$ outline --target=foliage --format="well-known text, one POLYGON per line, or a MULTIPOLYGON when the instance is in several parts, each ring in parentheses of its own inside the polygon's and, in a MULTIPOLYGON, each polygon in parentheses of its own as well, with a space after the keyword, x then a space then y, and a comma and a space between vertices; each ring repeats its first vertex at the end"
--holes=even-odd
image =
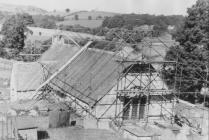
POLYGON ((0 20, 4 20, 5 18, 9 16, 9 14, 5 12, 1 12, 0 10, 0 20))
POLYGON ((92 16, 88 16, 88 20, 92 20, 92 16))
POLYGON ((102 19, 102 16, 100 15, 96 17, 97 20, 102 19))
POLYGON ((33 15, 34 23, 34 24, 30 26, 33 26, 38 27, 51 29, 55 29, 56 27, 56 22, 60 21, 64 21, 64 18, 59 16, 55 16, 43 15, 33 15))
POLYGON ((106 17, 104 20, 102 24, 103 27, 114 28, 119 27, 123 27, 125 23, 124 17, 121 15, 117 15, 113 17, 106 17))
MULTIPOLYGON (((52 41, 50 38, 49 40, 48 40, 41 42, 37 42, 36 45, 32 45, 32 44, 29 40, 26 44, 21 53, 24 54, 42 54, 47 50, 48 50, 51 45, 52 41)), ((40 55, 33 55, 35 56, 31 55, 32 56, 28 55, 22 55, 24 56, 20 56, 21 60, 22 61, 26 61, 28 62, 37 61, 35 60, 39 59, 40 55)))
POLYGON ((117 15, 113 17, 108 17, 104 19, 102 26, 104 27, 113 28, 120 27, 118 28, 124 27, 130 30, 131 30, 135 27, 138 27, 144 25, 154 25, 154 30, 157 32, 159 32, 159 34, 166 31, 168 26, 168 25, 172 25, 177 26, 184 20, 184 17, 182 16, 177 16, 179 15, 173 16, 165 16, 161 15, 159 16, 144 14, 126 14, 122 15, 117 15))
POLYGON ((48 19, 43 19, 39 25, 37 25, 38 27, 50 29, 55 29, 56 27, 56 23, 55 22, 48 19))
MULTIPOLYGON (((89 47, 89 48, 93 48, 102 50, 116 52, 114 51, 119 51, 120 48, 121 50, 121 48, 117 46, 115 42, 111 41, 103 40, 94 40, 93 42, 89 47)), ((82 40, 77 40, 78 43, 82 46, 83 46, 90 40, 88 39, 84 39, 82 40)))
POLYGON ((75 20, 79 20, 79 15, 75 14, 77 15, 74 16, 75 20))
MULTIPOLYGON (((178 89, 183 92, 193 92, 200 91, 207 77, 206 74, 207 67, 209 67, 208 63, 209 59, 209 17, 209 1, 205 0, 198 0, 197 3, 190 8, 188 10, 188 16, 186 17, 184 25, 178 30, 175 36, 177 41, 179 41, 180 45, 181 46, 174 46, 167 52, 166 59, 169 60, 173 60, 173 59, 178 57, 178 60, 179 64, 177 68, 178 68, 177 75, 180 76, 182 71, 183 82, 182 80, 181 83, 181 87, 179 82, 177 82, 177 84, 180 88, 178 89)), ((174 72, 171 70, 168 71, 172 72, 168 75, 165 76, 171 81, 167 84, 173 85, 174 83, 174 72)), ((183 96, 184 99, 189 100, 187 96, 183 96)))
POLYGON ((40 42, 38 47, 37 45, 35 46, 29 43, 28 45, 27 41, 25 45, 25 38, 26 38, 25 34, 28 32, 32 32, 26 27, 29 25, 34 25, 34 22, 32 16, 27 14, 17 14, 19 15, 14 15, 8 18, 5 22, 2 27, 1 34, 3 35, 3 39, 0 43, 0 52, 1 56, 5 57, 5 58, 18 60, 25 61, 34 61, 39 57, 25 56, 20 55, 20 53, 25 54, 32 54, 30 53, 40 54, 47 50, 51 42, 50 41, 40 42), (43 44, 44 46, 44 47, 42 46, 43 44))
POLYGON ((91 30, 91 34, 99 36, 105 36, 109 30, 108 28, 102 27, 96 27, 98 28, 94 28, 91 30))
POLYGON ((94 41, 92 45, 91 44, 90 48, 94 48, 103 50, 110 51, 114 52, 117 51, 117 48, 115 43, 110 41, 94 41))
POLYGON ((68 8, 65 10, 68 14, 70 11, 70 9, 68 8))
POLYGON ((84 27, 77 25, 73 26, 61 25, 60 24, 59 29, 64 30, 76 32, 80 32, 87 33, 99 36, 105 36, 105 39, 108 41, 118 40, 122 39, 126 40, 127 43, 132 43, 141 42, 142 39, 144 35, 144 33, 142 32, 131 30, 130 30, 123 28, 117 28, 109 29, 105 27, 100 27, 92 29, 90 28, 84 27))
POLYGON ((3 35, 3 39, 1 44, 0 47, 4 49, 5 54, 5 58, 6 57, 10 59, 10 58, 14 58, 18 57, 18 55, 22 50, 24 46, 25 32, 27 32, 29 31, 26 26, 32 24, 33 22, 33 20, 31 16, 27 14, 17 14, 19 15, 14 15, 7 19, 4 23, 2 27, 1 34, 3 35))
POLYGON ((59 29, 68 31, 77 32, 90 33, 91 31, 91 29, 87 27, 85 27, 78 25, 73 25, 75 26, 69 25, 65 25, 61 24, 60 26, 59 24, 59 29))
POLYGON ((65 25, 61 24, 60 26, 59 24, 59 29, 68 31, 77 32, 87 33, 100 36, 104 36, 109 30, 109 29, 101 27, 90 29, 92 28, 85 27, 78 25, 70 26, 72 25, 65 25))

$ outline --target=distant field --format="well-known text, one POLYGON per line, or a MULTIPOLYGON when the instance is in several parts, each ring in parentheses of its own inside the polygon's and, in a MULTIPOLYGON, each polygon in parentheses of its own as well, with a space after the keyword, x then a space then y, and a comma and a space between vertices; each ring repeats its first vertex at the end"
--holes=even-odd
POLYGON ((63 21, 56 24, 61 25, 59 24, 68 25, 80 25, 86 27, 93 28, 101 26, 103 21, 105 18, 106 17, 112 17, 119 14, 119 13, 108 12, 100 11, 79 11, 70 13, 69 14, 64 16, 65 21, 63 21), (78 15, 79 20, 75 20, 75 15, 78 15), (92 20, 88 20, 88 17, 91 16, 92 20))
POLYGON ((99 17, 99 16, 103 19, 106 17, 112 17, 119 14, 119 13, 108 12, 100 11, 76 11, 78 12, 68 13, 70 14, 65 16, 65 20, 74 19, 74 16, 77 15, 79 16, 79 19, 88 19, 89 15, 90 17, 91 15, 92 19, 95 19, 99 17))
POLYGON ((103 20, 93 20, 82 19, 78 20, 67 20, 62 22, 58 22, 57 25, 63 24, 64 25, 80 25, 85 27, 94 28, 98 27, 102 25, 103 20))

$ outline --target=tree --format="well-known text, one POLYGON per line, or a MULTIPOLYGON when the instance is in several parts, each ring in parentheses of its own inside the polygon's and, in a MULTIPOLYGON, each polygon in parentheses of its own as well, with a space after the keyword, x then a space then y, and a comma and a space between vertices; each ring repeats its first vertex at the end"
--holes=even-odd
POLYGON ((74 16, 75 20, 79 20, 79 15, 75 14, 77 15, 74 16))
POLYGON ((70 9, 68 8, 65 10, 68 14, 70 11, 70 9))
POLYGON ((102 16, 100 15, 96 17, 97 20, 102 19, 102 16))
POLYGON ((58 16, 41 15, 40 15, 33 15, 34 23, 32 26, 38 27, 51 29, 55 29, 56 27, 56 22, 63 21, 64 21, 64 17, 58 16))
POLYGON ((112 17, 106 17, 103 22, 102 26, 104 27, 113 28, 120 27, 118 28, 125 27, 129 29, 133 29, 131 28, 138 27, 144 25, 153 25, 155 26, 157 30, 159 30, 163 32, 167 31, 168 24, 169 25, 177 26, 184 21, 184 17, 182 16, 175 15, 171 16, 158 16, 146 14, 125 14, 121 15, 117 15, 112 17))
POLYGON ((92 16, 88 16, 88 20, 92 20, 92 16))
POLYGON ((123 27, 125 22, 125 21, 122 15, 119 15, 115 16, 111 18, 109 17, 105 18, 105 19, 102 24, 103 27, 114 28, 119 27, 123 27))
POLYGON ((24 46, 25 32, 27 32, 30 30, 25 26, 32 24, 33 22, 33 20, 31 16, 27 14, 21 14, 23 15, 17 14, 19 15, 14 15, 7 19, 4 23, 2 27, 1 34, 3 35, 3 39, 1 44, 0 47, 4 48, 5 52, 6 50, 7 56, 8 58, 12 58, 17 57, 17 56, 22 50, 24 46))
POLYGON ((39 27, 50 29, 55 29, 56 28, 56 24, 55 21, 45 18, 46 19, 44 19, 39 23, 39 27))
MULTIPOLYGON (((206 74, 206 67, 209 66, 208 64, 209 58, 209 23, 209 1, 207 0, 198 0, 195 5, 188 9, 188 15, 185 20, 184 26, 179 30, 175 36, 177 41, 179 41, 180 45, 172 47, 168 52, 166 56, 167 61, 168 60, 175 60, 172 58, 178 58, 179 65, 178 66, 179 71, 176 72, 178 76, 182 75, 179 73, 182 73, 183 81, 181 81, 181 87, 177 80, 178 87, 179 85, 180 87, 179 91, 187 92, 191 92, 200 91, 200 90, 205 82, 206 74)), ((169 84, 173 86, 174 82, 172 78, 174 78, 174 73, 171 69, 170 71, 169 69, 170 73, 165 76, 170 79, 171 82, 169 84)), ((187 98, 192 96, 183 96, 182 98, 186 99, 191 101, 191 100, 187 98)))

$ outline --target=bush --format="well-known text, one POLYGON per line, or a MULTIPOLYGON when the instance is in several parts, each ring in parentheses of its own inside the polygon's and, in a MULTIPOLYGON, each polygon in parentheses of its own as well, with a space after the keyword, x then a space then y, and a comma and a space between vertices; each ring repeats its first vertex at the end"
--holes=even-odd
POLYGON ((88 16, 88 20, 92 20, 92 16, 88 16))
POLYGON ((33 26, 38 27, 51 29, 55 29, 56 27, 56 22, 60 21, 64 21, 64 18, 59 16, 55 16, 41 15, 35 15, 33 16, 34 24, 30 25, 33 26))
POLYGON ((103 50, 110 51, 114 52, 117 51, 117 48, 115 43, 114 42, 106 41, 94 41, 90 46, 90 48, 94 48, 103 50))
POLYGON ((105 18, 102 24, 102 27, 114 28, 119 27, 123 27, 125 23, 125 21, 123 17, 124 16, 118 15, 117 16, 111 17, 109 17, 105 18))
POLYGON ((74 16, 75 20, 79 20, 79 15, 75 14, 77 15, 74 16))
POLYGON ((125 28, 131 30, 135 27, 138 27, 144 25, 154 25, 155 27, 154 31, 159 33, 160 34, 166 31, 167 31, 168 24, 169 25, 178 26, 180 23, 181 25, 184 20, 184 18, 185 17, 176 15, 174 16, 159 16, 144 14, 126 14, 122 15, 118 15, 111 17, 106 17, 102 24, 102 27, 115 28, 125 28))

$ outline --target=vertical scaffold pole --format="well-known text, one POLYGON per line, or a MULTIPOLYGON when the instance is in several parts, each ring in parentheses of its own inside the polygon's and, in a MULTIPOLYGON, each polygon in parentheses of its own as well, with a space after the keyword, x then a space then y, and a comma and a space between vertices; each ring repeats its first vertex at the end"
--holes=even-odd
POLYGON ((172 110, 171 123, 173 125, 175 120, 174 119, 174 105, 176 94, 175 96, 176 92, 176 86, 177 78, 176 80, 178 66, 178 57, 179 57, 177 52, 177 56, 176 60, 177 58, 175 65, 176 63, 175 68, 175 74, 174 81, 175 79, 174 84, 174 95, 172 103, 172 110))

